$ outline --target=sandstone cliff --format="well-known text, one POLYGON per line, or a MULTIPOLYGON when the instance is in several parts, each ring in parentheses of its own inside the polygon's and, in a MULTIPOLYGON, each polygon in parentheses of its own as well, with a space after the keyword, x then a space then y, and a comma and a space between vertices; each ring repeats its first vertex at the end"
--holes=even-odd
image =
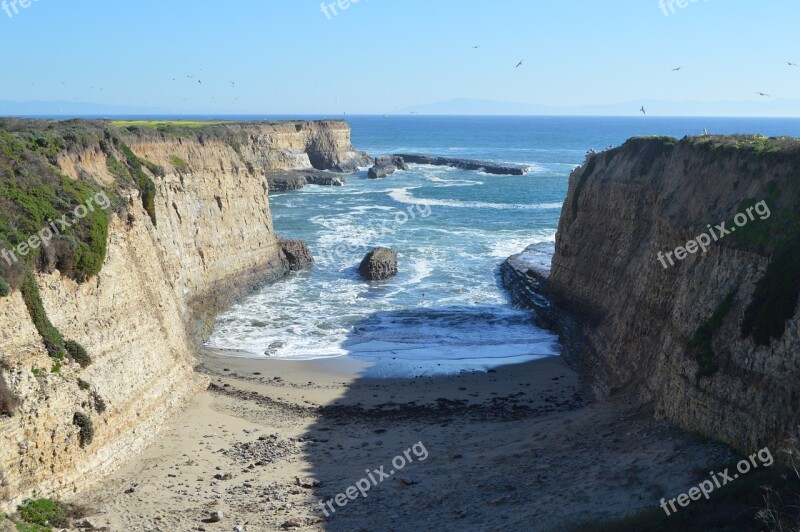
POLYGON ((550 279, 526 267, 520 256, 509 260, 501 271, 516 300, 534 308, 541 323, 558 329, 566 343, 566 357, 583 368, 597 395, 628 394, 654 409, 655 413, 686 428, 725 442, 746 453, 800 435, 800 313, 796 307, 800 285, 800 143, 792 139, 768 139, 761 137, 703 137, 680 140, 664 138, 632 139, 620 148, 589 155, 584 165, 573 172, 559 226, 550 279), (706 254, 700 249, 677 261, 674 251, 703 234, 709 234, 706 254), (733 218, 744 212, 748 222, 739 227, 733 218), (538 296, 545 292, 560 311, 538 296), (663 258, 672 251, 672 262, 663 258), (724 231, 716 228, 725 221, 724 231))
POLYGON ((35 277, 46 314, 60 334, 83 345, 93 360, 85 369, 73 361, 52 359, 19 289, 0 299, 0 364, 10 390, 19 402, 13 417, 0 416, 0 509, 8 510, 31 494, 48 495, 77 490, 103 477, 149 443, 170 414, 207 382, 193 373, 193 349, 213 325, 213 316, 235 296, 263 280, 285 274, 291 268, 274 231, 269 208, 267 172, 275 169, 332 168, 364 156, 352 149, 348 124, 340 121, 224 124, 189 127, 172 124, 63 123, 8 121, 1 124, 3 191, 11 190, 24 180, 24 171, 34 163, 76 182, 94 183, 120 199, 108 218, 107 248, 100 273, 79 284, 55 268, 40 268, 35 277), (144 184, 141 188, 121 179, 120 161, 127 157, 144 184), (91 421, 91 435, 83 428, 83 415, 91 421))

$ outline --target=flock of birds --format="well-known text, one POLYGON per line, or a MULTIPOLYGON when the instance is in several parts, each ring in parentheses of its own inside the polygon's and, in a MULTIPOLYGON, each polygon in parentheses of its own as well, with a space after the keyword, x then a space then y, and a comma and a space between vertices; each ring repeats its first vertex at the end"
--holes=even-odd
MULTIPOLYGON (((755 94, 761 97, 772 98, 770 94, 763 92, 756 92, 755 94)), ((518 62, 515 67, 515 70, 523 66, 525 60, 523 59, 518 62)), ((684 68, 683 66, 679 66, 672 69, 672 72, 681 72, 684 68)), ((790 67, 798 67, 798 64, 787 60, 786 64, 790 67)), ((640 107, 640 111, 643 115, 647 115, 647 112, 644 106, 640 107)), ((473 49, 479 49, 481 46, 473 46, 473 49)))
MULTIPOLYGON (((756 92, 755 94, 761 97, 772 98, 770 94, 763 92, 756 92)), ((798 65, 790 61, 786 61, 787 65, 791 67, 798 67, 798 65)), ((677 72, 682 71, 684 67, 680 66, 672 69, 673 72, 677 72)), ((646 110, 643 105, 640 110, 643 115, 647 114, 646 110)))
MULTIPOLYGON (((192 82, 196 79, 198 85, 203 85, 202 79, 199 79, 199 74, 187 74, 186 78, 192 82)), ((766 98, 772 98, 772 96, 765 92, 756 92, 755 95, 766 98)), ((524 65, 526 59, 521 59, 513 69, 518 69, 524 65)), ((798 67, 798 64, 790 61, 786 61, 786 65, 790 67, 798 67)), ((672 72, 679 72, 685 69, 682 65, 672 69, 672 72)), ((647 110, 643 105, 640 109, 640 111, 643 115, 647 115, 647 110)), ((94 86, 90 86, 90 90, 105 91, 102 87, 95 88, 94 86)), ((230 81, 230 87, 234 90, 236 87, 236 81, 230 81)), ((177 82, 179 78, 172 78, 172 82, 177 82)), ((471 47, 474 49, 480 49, 479 45, 471 47)), ((234 102, 239 102, 239 97, 234 98, 234 102)), ((211 96, 212 101, 217 98, 215 97, 211 96)), ((65 85, 65 82, 61 81, 61 85, 65 85)), ((417 112, 411 112, 413 116, 417 112)), ((187 97, 181 100, 186 101, 187 97)), ((31 86, 36 86, 33 82, 31 86)), ((200 69, 201 72, 204 69, 200 69)), ((387 117, 389 115, 383 115, 387 117)))

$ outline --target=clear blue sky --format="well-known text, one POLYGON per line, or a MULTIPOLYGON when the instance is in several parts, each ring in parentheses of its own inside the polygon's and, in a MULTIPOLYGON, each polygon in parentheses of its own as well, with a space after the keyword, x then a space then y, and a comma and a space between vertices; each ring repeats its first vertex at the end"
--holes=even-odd
POLYGON ((787 60, 800 64, 800 3, 796 0, 689 0, 666 17, 657 0, 362 0, 328 19, 317 0, 58 0, 31 0, 31 5, 10 17, 0 9, 0 44, 2 48, 1 100, 61 100, 149 106, 199 112, 257 112, 291 114, 332 113, 385 113, 393 109, 455 98, 472 98, 566 106, 645 100, 756 100, 755 91, 765 91, 777 98, 799 99, 800 68, 786 65, 787 60))

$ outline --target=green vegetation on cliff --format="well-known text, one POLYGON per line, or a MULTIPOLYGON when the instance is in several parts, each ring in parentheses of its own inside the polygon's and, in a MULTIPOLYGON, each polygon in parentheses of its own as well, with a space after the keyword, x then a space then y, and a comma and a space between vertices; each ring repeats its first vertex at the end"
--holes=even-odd
POLYGON ((80 445, 82 448, 92 443, 95 432, 94 426, 90 418, 85 414, 81 412, 75 412, 73 419, 73 424, 79 428, 80 445))
POLYGON ((691 350, 696 350, 696 359, 699 366, 698 377, 707 377, 713 375, 719 368, 717 358, 712 345, 714 335, 722 325, 725 318, 730 312, 733 306, 734 300, 734 294, 729 294, 718 306, 709 320, 699 327, 687 346, 691 350))
POLYGON ((737 226, 732 236, 720 241, 722 245, 745 250, 770 257, 770 262, 764 275, 759 281, 745 311, 741 332, 743 337, 751 337, 756 345, 768 346, 772 340, 781 338, 785 331, 787 321, 795 315, 800 294, 800 185, 796 178, 800 171, 800 140, 788 137, 768 137, 757 135, 735 135, 731 136, 711 136, 688 139, 690 143, 714 155, 715 159, 725 160, 722 156, 731 157, 739 176, 739 183, 749 184, 762 180, 766 181, 759 198, 749 198, 739 205, 738 213, 744 213, 763 200, 771 211, 767 218, 757 218, 742 226, 737 226))
POLYGON ((188 170, 188 164, 181 158, 176 155, 170 156, 170 163, 176 170, 180 171, 184 171, 188 170))
POLYGON ((53 526, 59 529, 72 528, 74 525, 73 521, 86 517, 88 509, 79 505, 59 502, 51 499, 32 499, 24 502, 17 510, 17 515, 11 518, 19 532, 34 532, 51 531, 53 526))
POLYGON ((50 145, 68 146, 68 141, 49 131, 25 130, 16 132, 1 129, 4 124, 0 121, 0 246, 3 250, 0 273, 13 288, 19 288, 27 266, 46 271, 57 268, 65 275, 81 283, 98 273, 105 258, 108 229, 108 213, 105 209, 112 193, 103 191, 93 180, 74 180, 64 175, 37 149, 44 145, 45 154, 50 155, 50 145), (28 140, 35 137, 39 142, 28 140))
POLYGON ((43 340, 50 356, 59 359, 63 359, 65 355, 64 339, 59 331, 51 322, 44 307, 34 273, 29 270, 24 279, 21 288, 21 292, 32 321, 43 340))
POLYGON ((14 289, 20 290, 34 325, 41 336, 49 354, 56 359, 53 371, 60 369, 61 361, 69 356, 85 368, 92 361, 84 348, 75 342, 67 342, 47 316, 36 281, 36 272, 51 272, 57 269, 61 274, 81 283, 99 274, 107 253, 108 228, 111 212, 122 207, 117 191, 132 185, 140 188, 145 205, 155 224, 155 186, 142 168, 147 168, 155 175, 164 175, 163 169, 140 159, 120 140, 118 132, 104 123, 71 120, 62 122, 3 119, 0 123, 0 255, 0 298, 14 289), (63 174, 57 164, 60 158, 95 149, 107 154, 110 172, 119 180, 111 188, 104 188, 87 174, 74 179, 63 174), (127 164, 120 163, 114 153, 121 153, 127 164))

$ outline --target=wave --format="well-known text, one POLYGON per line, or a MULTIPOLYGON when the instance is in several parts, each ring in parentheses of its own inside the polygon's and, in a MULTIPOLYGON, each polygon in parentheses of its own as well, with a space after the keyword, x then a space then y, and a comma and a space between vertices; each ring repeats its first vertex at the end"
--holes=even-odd
POLYGON ((451 179, 444 179, 439 177, 433 176, 425 176, 426 180, 433 183, 440 183, 441 185, 436 188, 441 188, 463 186, 469 186, 484 185, 484 182, 480 181, 467 180, 451 179))
POLYGON ((525 204, 508 204, 485 202, 416 198, 409 192, 409 188, 390 189, 387 194, 398 203, 419 205, 448 207, 457 208, 480 208, 510 210, 539 210, 562 209, 562 203, 547 203, 527 205, 525 204))

